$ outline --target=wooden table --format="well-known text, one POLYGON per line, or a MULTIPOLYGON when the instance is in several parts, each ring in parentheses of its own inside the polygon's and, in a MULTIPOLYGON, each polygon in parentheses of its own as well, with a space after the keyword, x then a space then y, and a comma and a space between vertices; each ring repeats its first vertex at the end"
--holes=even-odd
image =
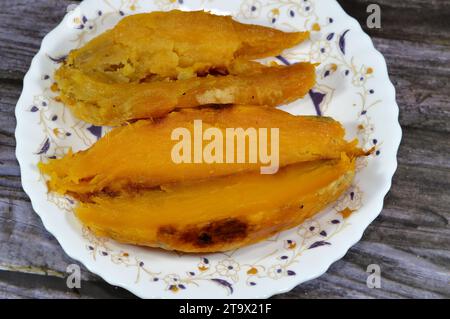
MULTIPOLYGON (((382 8, 382 28, 378 30, 366 29, 387 60, 391 78, 396 87, 403 137, 398 157, 399 165, 381 215, 370 226, 359 243, 352 248, 343 259, 333 264, 327 273, 315 280, 302 284, 290 292, 275 298, 373 298, 450 298, 450 104, 450 0, 343 0, 338 2, 365 26, 367 5, 376 1, 382 8), (368 289, 366 267, 373 263, 380 264, 382 272, 382 289, 368 289)), ((0 14, 0 267, 0 298, 32 297, 45 298, 131 298, 132 294, 122 289, 111 286, 82 267, 82 289, 70 290, 65 286, 66 266, 73 262, 63 251, 53 236, 46 231, 37 215, 33 212, 29 199, 21 187, 19 166, 15 158, 15 122, 14 109, 22 87, 22 79, 40 45, 41 38, 61 21, 70 0, 2 0, 0 14)))

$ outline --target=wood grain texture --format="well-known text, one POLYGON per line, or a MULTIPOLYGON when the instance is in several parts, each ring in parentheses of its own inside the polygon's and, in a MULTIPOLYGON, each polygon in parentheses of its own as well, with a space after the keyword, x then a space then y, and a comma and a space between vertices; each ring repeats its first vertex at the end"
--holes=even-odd
MULTIPOLYGON (((397 90, 397 100, 400 107, 400 120, 403 130, 403 138, 398 157, 399 165, 381 215, 367 229, 361 241, 351 249, 343 259, 333 264, 326 274, 274 298, 450 298, 449 276, 450 272, 450 105, 450 0, 418 0, 402 1, 382 0, 377 2, 382 10, 382 28, 378 30, 366 30, 372 37, 376 46, 384 55, 388 63, 391 78, 397 90), (373 263, 380 264, 382 272, 382 289, 370 289, 366 287, 367 266, 373 263)), ((82 289, 69 291, 65 286, 66 267, 73 262, 62 250, 53 236, 46 231, 37 215, 33 212, 29 199, 21 188, 19 168, 14 154, 15 148, 14 130, 15 126, 14 108, 22 88, 22 80, 32 58, 39 48, 42 37, 59 23, 70 1, 62 0, 20 1, 2 0, 2 7, 8 9, 0 11, 0 282, 0 298, 129 298, 133 296, 125 290, 111 286, 82 267, 82 289)), ((366 8, 373 0, 339 0, 347 12, 364 24, 367 16, 366 8)))

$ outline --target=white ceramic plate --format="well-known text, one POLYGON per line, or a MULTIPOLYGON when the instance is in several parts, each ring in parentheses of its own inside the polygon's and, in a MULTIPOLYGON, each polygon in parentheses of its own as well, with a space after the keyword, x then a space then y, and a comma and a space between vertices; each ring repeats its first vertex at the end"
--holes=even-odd
POLYGON ((382 211, 383 199, 390 187, 392 176, 396 168, 396 155, 401 136, 394 88, 389 80, 385 61, 356 21, 347 15, 334 0, 241 0, 231 1, 209 0, 86 0, 67 14, 62 23, 46 36, 24 80, 24 89, 16 108, 17 126, 16 132, 17 146, 16 154, 20 164, 23 186, 45 226, 57 239, 69 256, 81 262, 91 271, 99 275, 111 284, 124 287, 138 296, 148 298, 264 298, 287 291, 299 284, 322 275, 333 262, 343 257, 347 250, 359 240, 367 226, 382 211), (48 194, 43 178, 35 165, 43 158, 63 155, 71 147, 75 150, 85 149, 96 141, 107 129, 90 125, 74 118, 62 104, 57 102, 51 88, 53 74, 59 63, 70 50, 80 46, 93 37, 112 27, 124 16, 136 13, 176 8, 186 10, 205 9, 217 14, 230 14, 242 22, 266 25, 285 30, 312 30, 312 40, 286 52, 281 56, 270 60, 280 63, 290 63, 302 60, 320 62, 317 84, 308 97, 281 108, 295 114, 323 114, 334 117, 345 125, 349 138, 358 137, 363 147, 376 147, 376 154, 358 164, 358 171, 354 184, 342 198, 313 219, 296 228, 284 232, 264 242, 234 251, 201 256, 180 254, 119 244, 113 241, 96 238, 79 224, 71 212, 74 203, 68 198, 48 194))

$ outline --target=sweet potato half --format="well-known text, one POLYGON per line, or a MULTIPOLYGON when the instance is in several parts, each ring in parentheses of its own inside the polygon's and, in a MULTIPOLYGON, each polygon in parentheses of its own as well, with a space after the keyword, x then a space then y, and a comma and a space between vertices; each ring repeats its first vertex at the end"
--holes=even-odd
POLYGON ((282 230, 294 227, 315 214, 337 198, 351 183, 355 170, 354 161, 343 155, 340 159, 315 161, 286 166, 274 175, 263 175, 254 172, 238 174, 205 180, 162 185, 159 189, 125 193, 112 197, 107 194, 92 197, 90 202, 80 203, 76 210, 77 217, 97 235, 110 237, 120 242, 188 252, 213 252, 230 250, 262 240, 282 230))
MULTIPOLYGON (((340 123, 330 118, 307 116, 297 116, 272 108, 258 108, 243 106, 236 106, 222 109, 187 109, 172 113, 158 121, 144 120, 114 129, 86 151, 68 154, 62 158, 39 164, 40 171, 49 176, 48 186, 50 190, 63 194, 71 194, 79 198, 102 192, 116 193, 129 190, 154 187, 163 184, 184 181, 203 179, 250 171, 259 171, 263 164, 259 158, 254 164, 247 160, 243 163, 175 163, 172 156, 172 150, 177 141, 172 139, 172 132, 178 128, 186 128, 193 138, 195 129, 194 120, 202 120, 201 134, 211 127, 217 127, 225 137, 227 128, 269 128, 279 128, 279 167, 297 163, 326 159, 340 159, 342 152, 353 158, 364 154, 356 145, 356 141, 348 142, 344 139, 345 130, 340 123)), ((272 149, 270 136, 267 136, 268 150, 272 149)), ((211 141, 201 140, 201 146, 205 147, 211 141)), ((245 142, 247 155, 249 150, 249 143, 245 142)), ((239 145, 235 138, 235 148, 239 145)), ((226 145, 223 144, 224 155, 226 145)))
MULTIPOLYGON (((85 152, 71 153, 62 158, 39 164, 40 171, 49 176, 48 186, 50 191, 71 195, 79 200, 74 212, 82 223, 99 236, 106 236, 121 242, 187 252, 210 252, 230 250, 268 238, 275 233, 295 226, 318 212, 334 200, 351 184, 355 171, 355 158, 367 154, 356 146, 356 141, 348 142, 344 139, 345 131, 339 123, 327 117, 295 116, 277 109, 262 107, 234 106, 220 109, 183 109, 157 121, 144 120, 114 129, 85 152), (172 155, 174 144, 180 142, 172 140, 174 130, 182 128, 194 138, 212 128, 226 136, 227 128, 251 129, 277 128, 279 139, 279 170, 273 175, 260 174, 261 159, 253 163, 246 161, 239 163, 175 163, 172 155), (196 123, 199 119, 202 124, 200 130, 196 123)), ((207 147, 210 140, 202 138, 197 146, 207 147)), ((245 151, 249 151, 250 146, 244 138, 245 151)), ((274 141, 268 138, 268 150, 274 141)), ((237 138, 233 146, 238 147, 237 138)))
POLYGON ((100 35, 81 48, 71 52, 65 62, 55 73, 55 78, 62 102, 69 106, 77 117, 93 124, 115 126, 134 119, 162 117, 176 108, 188 108, 212 104, 238 104, 275 106, 289 102, 304 96, 315 83, 315 68, 313 64, 303 63, 290 66, 279 66, 267 67, 250 60, 279 54, 283 50, 299 43, 308 37, 308 32, 296 32, 288 33, 265 27, 238 23, 228 16, 218 16, 199 11, 185 12, 175 10, 168 12, 158 12, 134 15, 125 18, 114 28, 100 35))

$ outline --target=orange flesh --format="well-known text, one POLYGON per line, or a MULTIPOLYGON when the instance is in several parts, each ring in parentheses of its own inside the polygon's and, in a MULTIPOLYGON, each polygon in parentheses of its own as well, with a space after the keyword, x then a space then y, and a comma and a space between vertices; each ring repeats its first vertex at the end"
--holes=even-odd
POLYGON ((113 84, 102 82, 88 76, 79 70, 63 66, 56 72, 56 79, 61 90, 61 100, 70 107, 76 116, 88 122, 98 125, 118 125, 131 119, 155 117, 160 117, 165 115, 176 108, 191 108, 202 105, 215 104, 230 104, 275 106, 291 102, 307 94, 315 82, 315 70, 314 65, 307 63, 299 63, 286 67, 259 67, 255 70, 236 75, 197 77, 176 81, 154 81, 146 83, 119 83, 113 84))
POLYGON ((81 221, 98 235, 111 237, 122 242, 192 252, 222 251, 232 249, 264 239, 276 232, 296 225, 316 213, 338 197, 351 183, 354 173, 354 161, 343 155, 341 159, 311 162, 287 166, 274 175, 262 175, 258 173, 246 173, 199 181, 162 185, 160 190, 145 190, 134 193, 123 194, 116 197, 102 196, 93 197, 91 203, 80 203, 76 210, 76 214, 81 221), (214 224, 223 225, 216 228, 214 224))
MULTIPOLYGON (((279 128, 279 163, 280 167, 295 163, 325 159, 338 159, 343 152, 352 157, 362 155, 361 150, 356 147, 356 141, 349 143, 344 140, 344 129, 339 123, 329 118, 317 117, 294 116, 276 109, 236 106, 231 108, 221 109, 184 110, 170 114, 159 122, 143 121, 115 129, 101 139, 88 150, 74 154, 69 153, 64 158, 38 164, 41 171, 50 177, 48 184, 50 190, 63 194, 71 193, 86 194, 102 191, 118 192, 132 188, 147 188, 173 182, 208 178, 248 171, 259 171, 264 164, 259 161, 255 163, 199 163, 193 164, 187 163, 175 164, 171 156, 173 147, 178 141, 171 140, 172 131, 177 128, 187 128, 194 135, 193 120, 203 120, 203 131, 210 127, 218 127, 226 137, 226 128, 279 128)), ((268 149, 270 152, 271 146, 269 137, 268 149)), ((209 142, 203 141, 203 149, 209 142)), ((250 150, 246 142, 246 154, 250 150)), ((239 144, 235 141, 235 148, 239 144)))

